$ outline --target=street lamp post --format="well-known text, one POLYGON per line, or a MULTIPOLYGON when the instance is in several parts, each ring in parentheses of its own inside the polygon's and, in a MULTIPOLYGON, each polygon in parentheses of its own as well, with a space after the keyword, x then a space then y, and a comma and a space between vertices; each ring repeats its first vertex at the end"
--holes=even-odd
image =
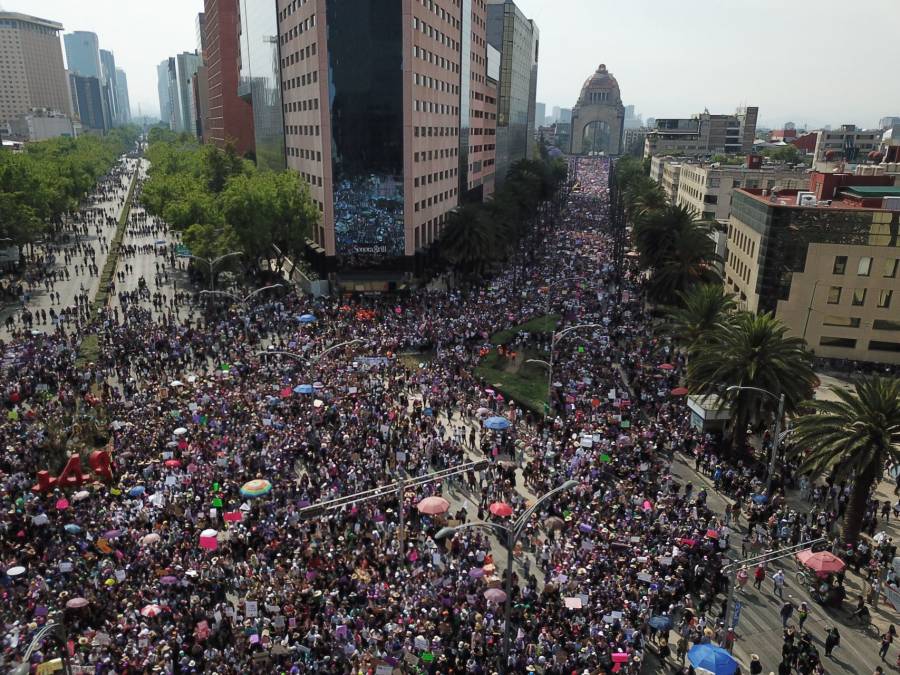
POLYGON ((58 645, 63 666, 63 674, 68 675, 71 673, 71 668, 67 645, 67 638, 65 628, 62 623, 54 622, 50 622, 45 625, 35 634, 24 655, 22 662, 13 666, 10 672, 14 675, 28 675, 31 670, 30 660, 32 654, 46 638, 50 637, 54 638, 58 645))
POLYGON ((512 523, 508 526, 503 526, 498 523, 480 522, 466 523, 458 526, 441 528, 436 534, 434 539, 442 539, 452 535, 463 529, 470 528, 481 528, 487 530, 496 536, 504 545, 507 551, 506 589, 503 650, 500 670, 503 674, 509 672, 509 660, 512 625, 511 619, 512 597, 512 582, 514 555, 514 547, 529 520, 541 504, 560 493, 578 485, 578 481, 569 480, 539 498, 512 523))
POLYGON ((214 291, 215 287, 215 265, 230 257, 244 255, 243 251, 233 251, 211 259, 204 257, 190 254, 181 256, 206 263, 209 267, 210 275, 210 291, 214 291))
POLYGON ((552 335, 549 358, 549 362, 539 359, 528 359, 525 363, 537 363, 546 367, 548 372, 548 401, 545 414, 545 420, 549 415, 551 393, 553 377, 555 348, 558 342, 568 334, 580 330, 586 329, 603 328, 602 324, 591 323, 587 324, 582 324, 570 327, 558 332, 554 331, 552 335))
POLYGON ((781 434, 781 424, 784 413, 785 399, 784 393, 777 395, 768 390, 750 386, 733 385, 726 388, 726 391, 755 391, 766 395, 778 401, 778 409, 775 421, 773 434, 771 456, 769 461, 766 491, 767 496, 771 496, 772 485, 776 463, 778 449, 782 439, 781 434))
MULTIPOLYGON (((215 295, 228 297, 234 301, 243 308, 245 314, 249 308, 249 302, 251 299, 265 291, 277 288, 283 288, 284 284, 274 284, 257 289, 242 297, 228 291, 206 290, 201 290, 200 295, 215 295)), ((248 327, 249 319, 245 316, 244 319, 244 326, 245 340, 248 335, 248 327)))

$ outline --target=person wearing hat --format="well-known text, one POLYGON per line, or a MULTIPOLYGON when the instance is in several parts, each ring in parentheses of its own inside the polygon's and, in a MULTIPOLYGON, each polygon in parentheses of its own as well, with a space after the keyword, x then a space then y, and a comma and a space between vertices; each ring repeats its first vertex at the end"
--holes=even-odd
POLYGON ((749 671, 751 675, 760 675, 763 670, 758 654, 750 654, 750 662, 749 671))

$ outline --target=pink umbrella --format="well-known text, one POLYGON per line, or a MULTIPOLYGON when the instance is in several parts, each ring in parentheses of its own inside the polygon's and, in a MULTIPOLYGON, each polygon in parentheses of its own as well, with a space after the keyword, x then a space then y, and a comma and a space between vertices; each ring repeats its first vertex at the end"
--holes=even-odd
POLYGON ((445 513, 449 510, 450 504, 446 499, 436 496, 431 496, 423 499, 417 504, 417 508, 420 513, 431 515, 437 515, 445 513))
POLYGON ((65 603, 67 608, 75 609, 84 607, 88 605, 88 600, 82 597, 73 597, 65 603))
POLYGON ((651 502, 648 500, 644 500, 642 506, 643 510, 646 511, 652 510, 653 506, 651 502))
POLYGON ((717 531, 713 529, 708 529, 706 533, 706 537, 713 539, 718 539, 719 535, 717 531))
POLYGON ((199 541, 201 547, 210 550, 217 550, 217 538, 218 532, 213 529, 207 529, 201 532, 199 541))
POLYGON ((140 538, 139 543, 142 546, 146 546, 160 541, 160 535, 156 533, 150 533, 140 538))
POLYGON ((685 387, 676 387, 671 390, 671 395, 676 396, 684 396, 688 394, 689 390, 685 387))
POLYGON ((662 370, 668 371, 672 371, 676 368, 673 364, 668 363, 664 363, 658 367, 662 370))
POLYGON ((506 600, 506 594, 503 590, 496 588, 488 588, 484 593, 484 597, 490 602, 498 604, 506 600))
POLYGON ((61 498, 57 500, 56 505, 57 510, 66 510, 69 506, 69 501, 65 498, 61 498))
POLYGON ((145 617, 155 617, 162 613, 163 608, 157 604, 147 604, 140 610, 140 614, 145 617))
POLYGON ((489 505, 489 511, 494 515, 500 517, 508 517, 512 515, 513 511, 512 507, 508 504, 504 502, 495 502, 489 505))
POLYGON ((164 462, 164 465, 169 468, 178 468, 182 465, 181 464, 180 460, 176 459, 169 459, 164 462))

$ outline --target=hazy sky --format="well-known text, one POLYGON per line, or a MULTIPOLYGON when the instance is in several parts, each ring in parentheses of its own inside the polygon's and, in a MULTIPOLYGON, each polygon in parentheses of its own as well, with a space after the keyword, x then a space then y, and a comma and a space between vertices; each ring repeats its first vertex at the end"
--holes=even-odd
MULTIPOLYGON (((888 27, 900 25, 900 0, 864 0, 852 6, 837 0, 517 0, 522 11, 537 22, 541 33, 538 99, 551 106, 571 107, 584 81, 603 62, 618 79, 624 101, 645 116, 663 117, 686 116, 706 108, 715 113, 730 112, 740 104, 760 106, 760 123, 772 127, 786 121, 817 126, 849 122, 872 127, 884 115, 900 115, 900 88, 896 75, 900 57, 888 27)), ((195 48, 195 18, 203 0, 0 0, 6 11, 19 11, 62 22, 67 30, 89 30, 97 33, 102 47, 114 51, 117 63, 127 73, 133 110, 157 113, 156 66, 166 56, 195 48)))

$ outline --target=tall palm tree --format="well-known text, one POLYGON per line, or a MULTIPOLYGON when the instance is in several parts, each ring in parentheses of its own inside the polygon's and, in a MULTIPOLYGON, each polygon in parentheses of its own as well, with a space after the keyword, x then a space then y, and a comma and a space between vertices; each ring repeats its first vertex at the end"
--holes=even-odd
POLYGON ((854 544, 858 539, 871 491, 881 477, 887 462, 900 462, 900 379, 875 377, 859 381, 855 387, 855 393, 840 389, 834 391, 839 401, 814 401, 807 403, 816 413, 800 417, 795 423, 793 438, 796 455, 802 458, 801 469, 817 475, 825 471, 833 471, 838 480, 851 480, 853 487, 844 517, 842 536, 845 543, 854 544))
POLYGON ((490 221, 483 210, 471 205, 467 205, 456 211, 451 212, 447 225, 441 233, 440 242, 440 253, 451 263, 465 273, 472 274, 480 274, 488 264, 497 259, 501 252, 500 234, 496 223, 490 221))
POLYGON ((708 338, 720 323, 728 320, 736 306, 733 295, 727 293, 721 284, 698 284, 689 289, 678 293, 678 304, 670 309, 668 313, 667 332, 674 336, 677 342, 687 349, 689 354, 704 340, 708 338))
POLYGON ((749 312, 740 312, 729 322, 720 323, 707 340, 697 347, 688 368, 688 385, 694 391, 704 394, 716 394, 723 398, 723 404, 732 408, 731 444, 734 451, 743 452, 746 446, 747 424, 756 416, 764 415, 774 410, 776 401, 762 393, 745 388, 749 387, 769 391, 774 397, 785 394, 785 412, 789 414, 795 411, 802 402, 810 398, 817 380, 812 368, 812 355, 801 338, 789 337, 783 323, 770 314, 757 315, 749 312), (727 391, 728 387, 736 385, 746 389, 727 391))

